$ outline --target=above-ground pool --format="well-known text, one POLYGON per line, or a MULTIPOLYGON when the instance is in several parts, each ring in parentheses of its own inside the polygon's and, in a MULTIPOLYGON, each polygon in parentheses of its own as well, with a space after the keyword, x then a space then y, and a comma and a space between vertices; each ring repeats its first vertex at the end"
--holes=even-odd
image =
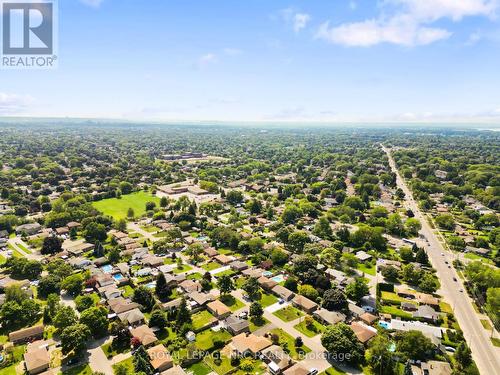
POLYGON ((383 321, 379 321, 378 324, 381 327, 385 329, 391 329, 391 325, 390 322, 383 321))
POLYGON ((121 273, 116 273, 118 274, 114 274, 113 277, 116 281, 119 281, 125 278, 124 277, 121 273))
POLYGON ((113 269, 113 266, 111 265, 105 265, 101 267, 101 270, 105 273, 111 273, 113 269))
POLYGON ((278 274, 280 275, 277 275, 271 278, 271 280, 276 281, 274 282, 280 283, 286 280, 285 279, 285 278, 283 274, 278 274))

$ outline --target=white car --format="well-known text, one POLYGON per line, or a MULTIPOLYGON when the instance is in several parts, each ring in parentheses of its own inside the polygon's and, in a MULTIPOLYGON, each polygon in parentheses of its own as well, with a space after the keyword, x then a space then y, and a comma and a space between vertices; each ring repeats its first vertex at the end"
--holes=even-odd
POLYGON ((307 375, 314 375, 318 374, 318 369, 316 368, 312 368, 309 370, 309 374, 307 375))

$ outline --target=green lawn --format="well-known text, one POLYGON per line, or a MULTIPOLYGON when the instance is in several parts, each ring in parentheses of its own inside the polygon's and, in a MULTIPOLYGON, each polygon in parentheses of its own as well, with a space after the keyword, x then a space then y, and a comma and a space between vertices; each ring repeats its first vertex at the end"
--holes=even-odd
POLYGON ((453 311, 450 305, 447 303, 443 301, 442 300, 439 304, 440 310, 441 312, 448 313, 453 313, 453 311))
POLYGON ((114 371, 115 371, 117 367, 121 365, 125 365, 129 370, 128 372, 129 374, 133 374, 135 373, 134 369, 133 360, 133 356, 130 357, 112 366, 114 371))
POLYGON ((186 264, 182 264, 181 267, 182 268, 176 267, 174 268, 173 273, 178 274, 189 271, 193 268, 192 267, 186 264))
POLYGON ((465 258, 473 260, 477 260, 483 262, 487 264, 493 265, 494 264, 492 260, 473 253, 466 253, 464 256, 465 258))
POLYGON ((190 274, 185 278, 192 280, 201 280, 203 277, 204 276, 197 272, 190 274))
POLYGON ((341 375, 345 374, 345 372, 334 367, 331 367, 324 371, 325 372, 320 373, 320 375, 341 375))
POLYGON ((207 365, 215 372, 220 375, 223 375, 229 372, 233 369, 233 366, 231 365, 231 361, 229 357, 222 355, 220 357, 221 361, 216 363, 214 356, 209 355, 204 360, 207 365))
POLYGON ((229 307, 232 312, 236 311, 244 307, 246 305, 245 304, 236 298, 231 295, 224 295, 220 297, 220 301, 224 303, 225 305, 229 307))
POLYGON ((71 368, 61 373, 64 375, 91 375, 92 373, 92 371, 89 365, 90 364, 83 364, 71 368))
POLYGON ((499 347, 500 347, 500 339, 496 338, 490 338, 494 346, 499 347))
POLYGON ((101 347, 101 348, 107 357, 110 358, 116 356, 117 354, 124 353, 130 351, 130 347, 125 348, 118 350, 117 349, 112 347, 112 342, 108 342, 110 343, 103 344, 101 347))
POLYGON ((289 353, 290 357, 296 360, 299 360, 301 356, 312 351, 307 346, 303 345, 302 347, 298 348, 295 347, 295 338, 290 335, 284 331, 280 328, 276 328, 271 331, 271 333, 278 335, 280 339, 279 341, 281 346, 282 346, 286 343, 288 350, 289 348, 289 353))
POLYGON ((211 262, 204 264, 200 267, 203 269, 207 271, 211 271, 218 268, 222 267, 219 263, 215 262, 211 262))
POLYGON ((374 265, 362 263, 358 263, 357 267, 356 268, 362 272, 370 275, 375 276, 376 272, 376 269, 374 265))
POLYGON ((301 311, 294 307, 290 305, 282 309, 275 311, 273 314, 281 319, 286 322, 292 321, 304 315, 301 311))
POLYGON ((381 291, 381 299, 386 302, 388 302, 394 304, 400 304, 400 303, 405 301, 405 299, 399 296, 395 293, 386 291, 381 291))
POLYGON ((395 317, 408 318, 408 319, 412 318, 412 314, 402 310, 394 306, 382 306, 381 311, 383 313, 390 314, 395 317))
POLYGON ((214 345, 214 341, 219 341, 228 342, 232 337, 230 333, 224 330, 216 332, 209 329, 197 334, 196 335, 196 339, 195 343, 198 350, 207 350, 211 349, 214 345))
POLYGON ((18 365, 16 364, 0 369, 0 375, 15 375, 17 374, 15 368, 18 365))
POLYGON ((112 198, 94 202, 92 204, 96 209, 103 213, 112 217, 117 220, 126 218, 128 209, 133 208, 135 217, 140 217, 146 212, 145 208, 145 204, 150 201, 154 202, 159 206, 160 198, 143 191, 136 192, 126 195, 122 195, 120 199, 116 198, 112 198))
POLYGON ((307 326, 305 320, 302 320, 301 322, 294 326, 294 328, 308 337, 313 337, 319 334, 324 331, 325 327, 314 319, 312 319, 312 326, 310 327, 307 326))
POLYGON ((206 310, 204 310, 199 312, 192 315, 192 322, 193 328, 196 332, 197 331, 201 329, 211 323, 215 321, 216 319, 211 313, 206 310))
POLYGON ((192 373, 195 375, 207 375, 211 372, 212 372, 211 368, 207 366, 204 362, 197 362, 186 369, 188 373, 192 373))
POLYGON ((259 319, 253 318, 252 317, 249 321, 249 326, 250 332, 253 332, 261 328, 270 322, 265 318, 263 317, 259 319))
POLYGON ((275 304, 279 300, 273 295, 265 293, 261 293, 261 298, 259 301, 263 308, 275 304))

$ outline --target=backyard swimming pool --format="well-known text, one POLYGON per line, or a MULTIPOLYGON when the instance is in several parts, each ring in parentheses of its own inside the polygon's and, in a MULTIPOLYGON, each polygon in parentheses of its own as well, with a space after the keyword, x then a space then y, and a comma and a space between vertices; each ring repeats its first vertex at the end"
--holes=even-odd
POLYGON ((282 274, 278 274, 280 275, 277 275, 271 278, 271 280, 276 281, 274 282, 280 283, 284 281, 285 281, 285 276, 282 274))
POLYGON ((385 329, 391 329, 391 325, 390 322, 383 321, 379 321, 378 324, 381 327, 385 329))
POLYGON ((111 265, 105 265, 101 267, 101 270, 105 273, 111 273, 113 269, 113 266, 111 265))
POLYGON ((114 274, 113 277, 116 281, 119 281, 125 278, 124 277, 121 273, 116 273, 118 274, 114 274))
POLYGON ((154 289, 156 284, 156 282, 150 282, 145 285, 145 286, 150 289, 154 289))

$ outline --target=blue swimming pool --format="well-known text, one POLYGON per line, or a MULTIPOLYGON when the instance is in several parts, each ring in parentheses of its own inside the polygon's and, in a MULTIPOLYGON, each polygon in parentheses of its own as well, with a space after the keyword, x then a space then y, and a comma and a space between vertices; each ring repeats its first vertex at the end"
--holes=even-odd
POLYGON ((105 265, 101 267, 101 270, 105 273, 111 273, 113 269, 113 266, 111 265, 105 265))
POLYGON ((269 271, 265 271, 261 274, 263 275, 261 276, 268 277, 272 276, 272 272, 269 271))
POLYGON ((282 274, 278 274, 280 275, 277 275, 271 278, 271 280, 276 281, 274 282, 280 283, 284 281, 285 281, 285 276, 282 274))
POLYGON ((113 277, 116 281, 119 281, 125 278, 124 277, 121 273, 116 273, 118 274, 114 274, 113 277))
POLYGON ((156 282, 150 282, 146 284, 146 287, 150 289, 154 289, 156 284, 156 282))
POLYGON ((391 325, 390 322, 383 321, 379 321, 378 324, 381 327, 385 329, 391 329, 391 325))

